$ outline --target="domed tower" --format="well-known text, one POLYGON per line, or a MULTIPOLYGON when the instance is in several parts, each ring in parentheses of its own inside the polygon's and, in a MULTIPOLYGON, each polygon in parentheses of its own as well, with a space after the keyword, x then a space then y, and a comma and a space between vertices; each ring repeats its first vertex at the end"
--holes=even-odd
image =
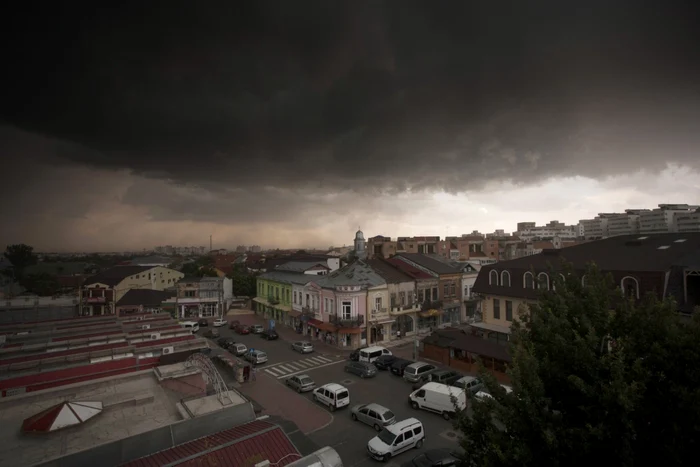
POLYGON ((362 230, 357 230, 354 241, 354 249, 358 259, 366 259, 367 255, 365 247, 365 240, 362 230))

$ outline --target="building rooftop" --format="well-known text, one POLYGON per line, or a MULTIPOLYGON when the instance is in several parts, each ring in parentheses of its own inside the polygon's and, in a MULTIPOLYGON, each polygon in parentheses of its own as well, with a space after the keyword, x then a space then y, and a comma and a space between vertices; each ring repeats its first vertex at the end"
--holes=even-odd
POLYGON ((259 278, 265 280, 269 280, 277 282, 289 284, 304 285, 317 280, 320 276, 308 275, 301 273, 282 271, 274 270, 276 271, 267 272, 260 275, 259 278))
POLYGON ((276 267, 275 271, 281 271, 298 272, 302 273, 314 267, 319 266, 329 269, 325 261, 324 262, 318 261, 291 261, 280 265, 276 267))
POLYGON ((412 262, 437 274, 454 274, 460 272, 459 270, 450 265, 430 256, 418 253, 399 253, 394 257, 400 259, 404 259, 412 262))
POLYGON ((373 269, 378 274, 384 278, 387 283, 392 283, 413 282, 414 278, 383 259, 371 259, 365 261, 367 265, 373 269))
POLYGON ((131 275, 135 275, 153 268, 152 266, 137 266, 130 265, 126 266, 116 266, 99 273, 87 279, 84 284, 85 285, 100 283, 110 286, 115 286, 131 275))
POLYGON ((435 277, 425 272, 398 258, 394 257, 386 260, 389 264, 399 269, 406 274, 410 276, 415 280, 426 279, 434 279, 435 277))
POLYGON ((171 292, 162 291, 147 289, 130 289, 116 304, 116 306, 154 306, 159 305, 164 301, 174 296, 171 292))
POLYGON ((315 283, 322 287, 332 288, 338 286, 361 286, 374 287, 382 284, 386 284, 386 280, 382 276, 378 274, 366 263, 359 260, 327 275, 321 276, 316 276, 315 283))

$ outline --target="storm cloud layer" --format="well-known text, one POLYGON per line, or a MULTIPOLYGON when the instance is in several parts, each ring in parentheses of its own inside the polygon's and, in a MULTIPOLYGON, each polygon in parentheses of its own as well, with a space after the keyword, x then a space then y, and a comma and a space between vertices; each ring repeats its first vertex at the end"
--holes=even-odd
MULTIPOLYGON (((120 2, 112 8, 99 3, 74 7, 56 4, 11 13, 11 28, 6 29, 1 114, 7 168, 27 164, 26 157, 49 168, 82 167, 140 177, 113 197, 124 205, 147 207, 151 221, 222 219, 222 212, 211 200, 227 200, 228 223, 243 215, 251 222, 286 222, 313 206, 326 212, 353 208, 353 197, 362 196, 365 207, 377 210, 377 196, 426 191, 474 192, 491 183, 511 182, 522 187, 557 177, 581 176, 601 180, 642 170, 659 171, 671 164, 694 169, 700 168, 700 41, 698 8, 691 2, 590 1, 582 3, 554 1, 471 2, 467 1, 322 1, 178 2, 120 2), (148 180, 169 186, 156 192, 148 180)), ((77 202, 71 209, 86 212, 77 202)))

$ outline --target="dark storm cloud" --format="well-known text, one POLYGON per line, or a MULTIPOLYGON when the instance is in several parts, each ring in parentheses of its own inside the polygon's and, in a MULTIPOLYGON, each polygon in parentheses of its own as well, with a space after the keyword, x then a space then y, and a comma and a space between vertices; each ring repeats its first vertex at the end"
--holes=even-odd
POLYGON ((15 16, 6 59, 2 119, 28 131, 77 143, 55 148, 61 158, 102 168, 127 168, 147 176, 197 184, 232 183, 245 188, 266 186, 314 188, 318 190, 440 188, 461 190, 489 180, 512 179, 523 184, 549 176, 576 174, 596 177, 674 162, 699 165, 696 149, 700 139, 697 7, 686 2, 584 2, 519 2, 487 4, 461 1, 419 1, 222 2, 217 8, 170 1, 155 9, 141 2, 121 2, 118 9, 95 5, 74 10, 58 5, 15 16))

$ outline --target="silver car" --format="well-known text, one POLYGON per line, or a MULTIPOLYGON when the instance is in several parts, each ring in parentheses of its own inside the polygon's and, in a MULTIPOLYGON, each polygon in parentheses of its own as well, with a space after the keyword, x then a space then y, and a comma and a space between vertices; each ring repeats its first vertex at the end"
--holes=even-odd
POLYGON ((308 353, 312 353, 314 350, 313 346, 310 342, 304 341, 299 341, 292 343, 291 347, 293 351, 297 351, 303 354, 308 353))
POLYGON ((286 385, 294 389, 300 393, 310 391, 315 388, 315 383, 307 374, 298 375, 292 376, 286 380, 286 385))
POLYGON ((384 427, 396 423, 396 421, 394 413, 388 409, 376 403, 372 403, 370 404, 366 404, 354 406, 351 410, 351 416, 353 420, 362 422, 373 427, 378 433, 384 427))
POLYGON ((356 362, 350 361, 346 363, 345 368, 344 368, 346 372, 354 374, 362 378, 368 378, 376 376, 377 370, 375 366, 370 363, 362 362, 356 362))
POLYGON ((266 363, 269 360, 265 352, 258 350, 254 350, 250 349, 244 356, 245 360, 246 360, 254 364, 254 365, 266 363))

